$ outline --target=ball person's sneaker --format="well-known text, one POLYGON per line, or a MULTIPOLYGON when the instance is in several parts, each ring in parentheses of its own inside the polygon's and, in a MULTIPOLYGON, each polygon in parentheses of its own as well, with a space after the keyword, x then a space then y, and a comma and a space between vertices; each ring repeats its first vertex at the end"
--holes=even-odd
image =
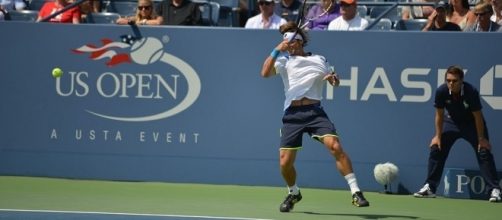
POLYGON ((302 196, 300 192, 297 195, 289 194, 288 195, 280 206, 280 212, 288 212, 294 208, 295 203, 299 202, 302 198, 302 196))
POLYGON ((421 198, 435 198, 436 196, 431 190, 428 183, 424 185, 418 192, 414 193, 414 197, 421 198))
POLYGON ((500 202, 502 200, 501 197, 501 193, 500 189, 496 188, 494 188, 491 193, 491 195, 489 199, 489 202, 500 202))
POLYGON ((361 207, 365 207, 369 206, 369 203, 365 198, 362 193, 363 192, 357 191, 352 196, 352 203, 354 206, 361 207))

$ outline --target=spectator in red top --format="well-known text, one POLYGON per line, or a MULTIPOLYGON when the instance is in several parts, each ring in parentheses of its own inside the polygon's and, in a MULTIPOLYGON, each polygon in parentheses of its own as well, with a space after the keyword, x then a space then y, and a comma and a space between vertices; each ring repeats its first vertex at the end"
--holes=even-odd
MULTIPOLYGON (((40 10, 39 15, 37 19, 37 22, 39 22, 44 18, 59 11, 69 4, 72 4, 67 0, 56 0, 54 1, 46 2, 42 7, 40 10)), ((60 23, 69 23, 78 24, 80 23, 81 13, 79 7, 74 7, 60 14, 55 17, 50 19, 49 22, 60 23)))

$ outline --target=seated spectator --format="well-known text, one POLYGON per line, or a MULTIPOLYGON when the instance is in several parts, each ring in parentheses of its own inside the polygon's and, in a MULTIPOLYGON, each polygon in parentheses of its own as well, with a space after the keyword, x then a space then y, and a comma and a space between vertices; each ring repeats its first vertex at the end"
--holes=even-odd
POLYGON ((490 19, 493 13, 493 10, 491 4, 487 2, 478 2, 475 7, 474 6, 473 12, 477 17, 477 21, 475 25, 466 31, 485 32, 495 32, 502 31, 501 29, 501 25, 498 24, 490 19))
POLYGON ((259 14, 248 19, 245 25, 245 28, 262 29, 279 29, 279 27, 283 24, 287 23, 287 21, 283 18, 274 13, 274 7, 275 5, 274 0, 258 0, 260 14, 259 14))
POLYGON ((153 21, 151 24, 176 25, 193 26, 202 25, 202 21, 201 12, 197 4, 189 0, 164 0, 158 4, 157 11, 158 16, 155 23, 153 21))
POLYGON ((278 0, 278 5, 276 5, 274 9, 274 13, 285 19, 287 21, 296 21, 299 14, 300 6, 301 8, 302 2, 299 1, 301 0, 278 0))
POLYGON ((462 30, 466 30, 466 28, 470 27, 475 24, 476 20, 476 17, 472 11, 470 11, 469 4, 468 0, 450 0, 450 6, 448 11, 447 12, 447 21, 454 23, 458 25, 459 25, 462 30))
MULTIPOLYGON (((434 11, 434 7, 430 6, 420 5, 415 5, 413 6, 404 6, 402 9, 401 18, 402 20, 417 19, 425 19, 429 17, 432 13, 434 11)), ((415 3, 425 3, 429 2, 431 3, 435 3, 438 1, 436 0, 413 0, 410 2, 415 3)))
POLYGON ((122 18, 117 19, 116 23, 122 25, 127 25, 127 24, 131 25, 135 24, 142 25, 158 25, 156 12, 154 10, 154 5, 152 0, 138 0, 138 4, 135 16, 122 18))
POLYGON ((5 17, 7 17, 7 12, 3 9, 1 5, 0 6, 0 21, 9 20, 5 17))
POLYGON ((447 5, 442 2, 435 7, 435 9, 429 17, 428 22, 422 30, 423 31, 461 31, 460 27, 456 24, 451 22, 447 22, 446 19, 446 15, 447 5))
POLYGON ((2 9, 6 14, 8 11, 17 10, 21 10, 25 9, 27 5, 26 4, 23 0, 0 0, 0 9, 2 9))
MULTIPOLYGON (((41 9, 40 8, 38 19, 37 17, 37 22, 39 22, 43 19, 59 11, 65 7, 66 6, 72 4, 67 0, 54 0, 56 1, 51 1, 45 2, 41 9)), ((58 23, 67 23, 80 24, 81 14, 79 7, 74 7, 50 19, 49 22, 58 23)))
POLYGON ((328 30, 334 30, 355 31, 360 31, 365 29, 369 24, 367 20, 359 16, 357 10, 357 4, 356 0, 341 0, 340 3, 341 8, 340 13, 341 11, 341 15, 329 23, 328 30))
POLYGON ((491 20, 499 24, 500 25, 502 25, 502 0, 491 0, 491 2, 493 10, 493 15, 491 16, 491 20))
POLYGON ((340 5, 334 0, 321 0, 319 3, 311 7, 309 10, 306 18, 311 19, 306 28, 312 30, 326 30, 330 22, 336 18, 340 16, 340 5))
MULTIPOLYGON (((81 12, 82 19, 80 20, 85 20, 88 13, 97 13, 101 11, 101 0, 87 0, 80 4, 79 3, 79 7, 81 12)), ((72 0, 72 2, 75 1, 77 0, 72 0)))

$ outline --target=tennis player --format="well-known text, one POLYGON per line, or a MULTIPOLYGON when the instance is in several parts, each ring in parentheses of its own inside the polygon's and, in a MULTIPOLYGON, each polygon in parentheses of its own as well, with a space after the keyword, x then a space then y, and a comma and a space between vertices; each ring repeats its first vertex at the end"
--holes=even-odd
POLYGON ((462 138, 469 142, 476 154, 477 160, 483 177, 487 185, 487 190, 491 190, 489 202, 501 202, 501 194, 494 160, 489 140, 487 127, 481 109, 482 109, 479 92, 470 84, 464 81, 464 73, 461 67, 457 66, 450 66, 447 70, 445 76, 445 83, 436 90, 435 97, 435 134, 430 143, 430 152, 428 160, 428 171, 427 178, 424 185, 418 192, 414 193, 414 197, 425 198, 432 198, 436 197, 435 193, 439 184, 445 164, 446 160, 453 145, 457 139, 462 138))
POLYGON ((262 77, 268 77, 280 74, 284 83, 286 99, 284 105, 283 126, 281 130, 280 161, 280 168, 282 176, 288 186, 288 194, 280 207, 280 212, 288 212, 293 209, 294 205, 303 198, 296 183, 297 173, 294 164, 297 152, 302 146, 302 137, 304 133, 308 133, 314 139, 324 144, 329 151, 335 158, 338 171, 345 177, 351 190, 352 196, 352 204, 359 207, 369 206, 369 202, 364 197, 358 186, 349 156, 343 150, 334 126, 324 111, 320 103, 323 88, 326 79, 333 86, 340 84, 337 75, 330 70, 330 65, 323 56, 305 52, 304 48, 308 43, 307 35, 293 22, 288 22, 280 27, 279 31, 283 36, 282 40, 265 60, 261 72, 262 77), (281 52, 288 52, 287 56, 279 56, 281 52))

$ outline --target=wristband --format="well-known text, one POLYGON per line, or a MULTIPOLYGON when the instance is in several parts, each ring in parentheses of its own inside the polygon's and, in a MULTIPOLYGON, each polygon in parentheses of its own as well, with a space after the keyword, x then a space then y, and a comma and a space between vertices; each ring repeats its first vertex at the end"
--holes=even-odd
POLYGON ((272 52, 271 51, 270 56, 274 59, 275 59, 279 56, 280 52, 280 51, 274 48, 272 52))

